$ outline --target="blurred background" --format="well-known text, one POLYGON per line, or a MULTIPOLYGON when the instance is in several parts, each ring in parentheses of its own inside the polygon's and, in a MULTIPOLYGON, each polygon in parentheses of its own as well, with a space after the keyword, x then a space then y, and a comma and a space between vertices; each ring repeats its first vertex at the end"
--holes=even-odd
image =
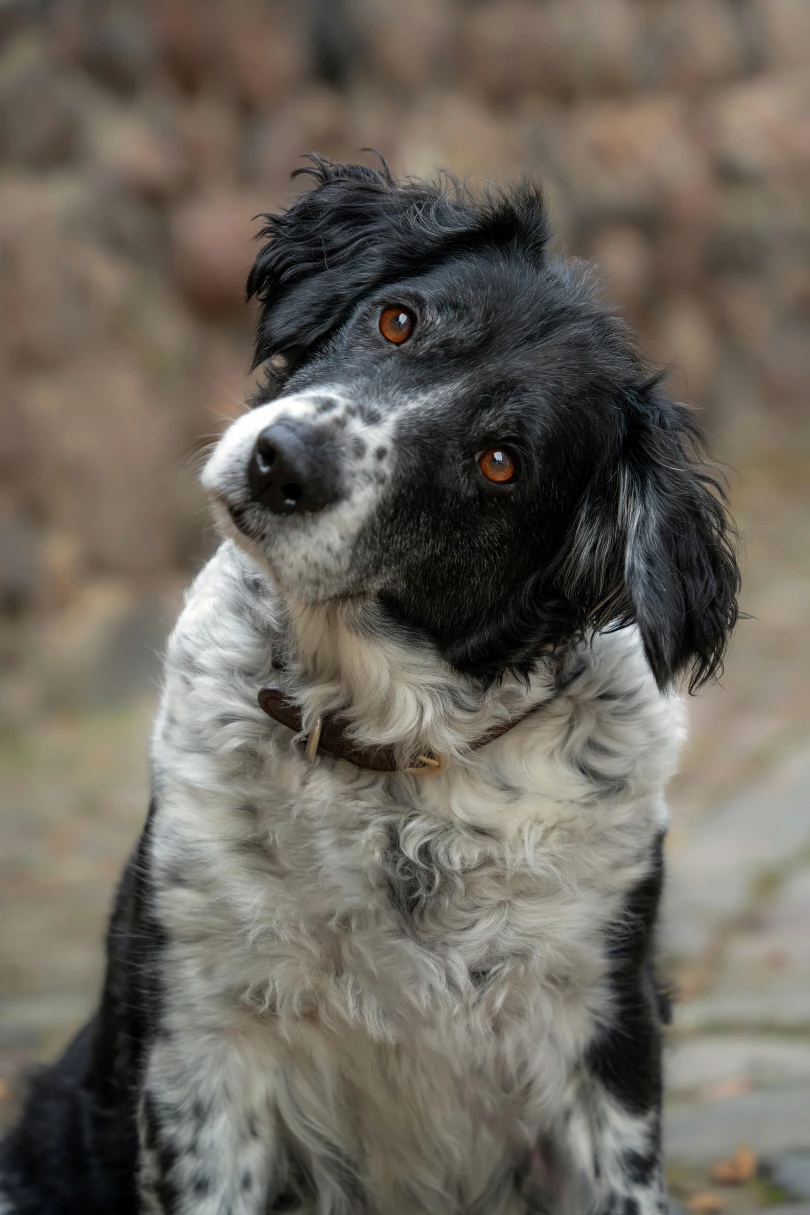
POLYGON ((671 874, 664 946, 678 1004, 670 1052, 667 1128, 674 1193, 694 1210, 749 1210, 810 1196, 810 754, 807 733, 810 694, 808 501, 810 494, 810 0, 227 0, 0 0, 0 916, 0 1096, 11 1109, 10 1080, 22 1064, 55 1052, 94 1004, 109 893, 146 810, 148 728, 157 692, 160 649, 185 585, 213 545, 195 480, 200 450, 236 411, 246 390, 251 318, 242 301, 256 213, 281 206, 298 190, 288 179, 304 151, 357 160, 366 146, 381 149, 397 174, 449 170, 502 181, 527 170, 544 181, 559 248, 601 263, 607 296, 624 309, 652 360, 669 368, 672 392, 700 406, 717 456, 729 465, 731 499, 745 538, 745 622, 740 626, 723 683, 692 703, 693 736, 672 795, 671 874))

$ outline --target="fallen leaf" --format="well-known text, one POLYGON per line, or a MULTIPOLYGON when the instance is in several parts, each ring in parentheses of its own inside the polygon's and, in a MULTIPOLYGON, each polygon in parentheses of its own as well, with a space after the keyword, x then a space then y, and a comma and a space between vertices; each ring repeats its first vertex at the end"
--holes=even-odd
POLYGON ((712 1169, 711 1176, 713 1181, 720 1184, 743 1184, 750 1181, 757 1175, 758 1167, 757 1156, 753 1150, 742 1146, 729 1158, 717 1162, 712 1169))
POLYGON ((687 1205, 689 1210, 704 1215, 714 1215, 725 1210, 728 1203, 723 1196, 707 1191, 701 1191, 692 1196, 687 1205))

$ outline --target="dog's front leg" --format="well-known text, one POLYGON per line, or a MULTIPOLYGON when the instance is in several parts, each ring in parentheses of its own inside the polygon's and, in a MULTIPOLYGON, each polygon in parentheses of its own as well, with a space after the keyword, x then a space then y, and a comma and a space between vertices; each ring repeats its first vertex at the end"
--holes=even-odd
POLYGON ((574 1166, 574 1183, 569 1208, 578 1215, 665 1215, 668 1205, 662 1167, 660 1135, 660 1114, 656 1105, 647 1109, 629 1104, 606 1087, 590 1072, 581 1086, 568 1126, 568 1144, 574 1166))
POLYGON ((625 1109, 606 1093, 594 1094, 592 1132, 593 1155, 591 1180, 595 1197, 590 1209, 594 1215, 665 1215, 669 1211, 662 1168, 659 1115, 656 1111, 645 1115, 625 1109))
POLYGON ((143 1210, 152 1215, 261 1215, 284 1190, 285 1164, 275 1125, 272 1096, 273 1074, 251 1066, 237 1043, 209 1033, 190 1033, 157 1038, 149 1057, 139 1106, 140 1182, 143 1210))

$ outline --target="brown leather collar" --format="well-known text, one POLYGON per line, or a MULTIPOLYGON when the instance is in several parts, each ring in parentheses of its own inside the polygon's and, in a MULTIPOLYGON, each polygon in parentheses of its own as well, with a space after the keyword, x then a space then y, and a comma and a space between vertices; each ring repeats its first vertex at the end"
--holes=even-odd
MULTIPOLYGON (((310 759, 319 754, 335 759, 345 760, 360 768, 381 772, 440 773, 443 769, 444 763, 442 755, 422 754, 415 755, 410 764, 402 765, 398 760, 398 753, 393 746, 366 746, 347 737, 346 728, 337 716, 318 719, 307 741, 306 754, 310 759)), ((278 686, 268 685, 261 688, 258 694, 258 703, 265 713, 294 732, 299 733, 302 727, 301 709, 288 699, 278 686)), ((469 745, 475 751, 502 736, 542 706, 535 704, 518 717, 492 727, 469 745)))

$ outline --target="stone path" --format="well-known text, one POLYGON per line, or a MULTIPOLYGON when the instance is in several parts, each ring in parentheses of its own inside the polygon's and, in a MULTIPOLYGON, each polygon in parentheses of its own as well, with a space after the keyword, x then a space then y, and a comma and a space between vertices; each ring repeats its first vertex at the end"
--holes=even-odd
POLYGON ((672 849, 665 938, 671 949, 671 968, 682 981, 668 1066, 667 1146, 675 1178, 679 1165, 708 1166, 745 1145, 754 1147, 778 1190, 810 1198, 810 1150, 810 815, 807 811, 807 791, 810 786, 810 751, 789 755, 770 779, 707 815, 672 849))

